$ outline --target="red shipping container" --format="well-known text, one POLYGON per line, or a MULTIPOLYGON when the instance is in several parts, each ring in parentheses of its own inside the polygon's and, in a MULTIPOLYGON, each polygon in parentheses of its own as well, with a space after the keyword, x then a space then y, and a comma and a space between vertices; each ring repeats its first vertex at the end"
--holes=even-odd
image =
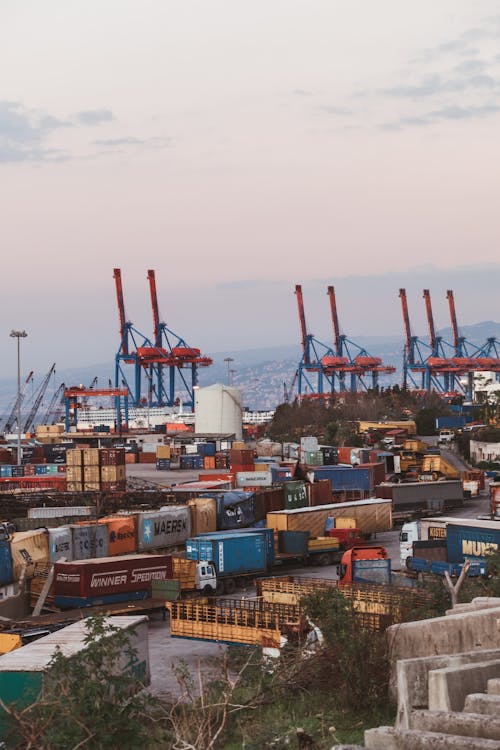
POLYGON ((231 449, 229 452, 230 464, 243 465, 253 464, 254 455, 254 451, 251 449, 231 449))
POLYGON ((342 446, 338 448, 338 463, 345 464, 351 464, 351 447, 342 446))
POLYGON ((333 502, 332 491, 330 480, 326 479, 327 480, 320 480, 311 484, 312 483, 306 483, 306 491, 308 499, 308 505, 313 506, 329 504, 333 502))
POLYGON ((54 595, 59 596, 67 596, 84 598, 117 594, 127 592, 150 590, 152 581, 173 579, 172 555, 127 555, 110 558, 98 558, 69 562, 55 562, 54 567, 54 595))
POLYGON ((142 452, 138 454, 139 458, 139 463, 142 464, 156 464, 156 453, 150 452, 152 453, 146 452, 142 452))
POLYGON ((101 449, 101 466, 119 466, 125 464, 125 449, 101 449))
POLYGON ((197 480, 201 482, 212 481, 218 481, 231 482, 234 486, 235 479, 235 475, 226 471, 211 471, 208 473, 200 474, 197 480))
POLYGON ((134 464, 138 462, 138 454, 134 452, 129 452, 125 453, 125 463, 128 464, 134 464))
POLYGON ((230 469, 232 473, 245 472, 251 472, 255 471, 255 467, 254 463, 246 464, 235 464, 231 463, 230 469))

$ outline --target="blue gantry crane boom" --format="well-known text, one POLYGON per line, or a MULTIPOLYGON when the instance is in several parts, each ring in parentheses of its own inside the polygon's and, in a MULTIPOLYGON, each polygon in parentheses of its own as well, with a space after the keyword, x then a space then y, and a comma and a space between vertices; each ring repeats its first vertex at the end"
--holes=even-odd
POLYGON ((27 432, 34 422, 52 375, 55 371, 55 363, 53 363, 41 384, 36 394, 30 411, 24 423, 23 431, 27 432))

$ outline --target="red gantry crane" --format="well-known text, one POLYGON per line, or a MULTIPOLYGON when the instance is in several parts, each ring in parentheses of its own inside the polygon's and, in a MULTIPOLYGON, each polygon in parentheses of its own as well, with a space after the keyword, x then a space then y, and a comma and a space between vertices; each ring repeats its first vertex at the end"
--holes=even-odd
POLYGON ((120 324, 120 346, 115 358, 115 385, 123 384, 127 389, 135 406, 146 404, 153 406, 173 406, 179 401, 176 392, 179 388, 188 396, 182 404, 194 408, 194 387, 198 381, 198 368, 212 365, 212 359, 201 355, 200 349, 188 346, 184 339, 172 332, 160 318, 157 296, 155 274, 153 270, 148 271, 154 330, 154 341, 136 329, 126 317, 120 269, 114 269, 114 273, 120 324), (133 380, 129 384, 125 370, 125 365, 133 367, 133 380), (146 398, 142 393, 142 374, 144 374, 148 384, 146 398))

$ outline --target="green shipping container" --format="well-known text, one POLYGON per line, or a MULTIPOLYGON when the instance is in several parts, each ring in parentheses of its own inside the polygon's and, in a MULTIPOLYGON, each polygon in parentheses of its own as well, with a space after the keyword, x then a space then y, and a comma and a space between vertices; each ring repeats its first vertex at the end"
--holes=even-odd
MULTIPOLYGON (((22 709, 36 701, 43 687, 44 678, 57 646, 59 646, 64 656, 69 658, 86 649, 85 638, 87 633, 85 620, 81 620, 66 627, 1 656, 0 661, 0 698, 6 706, 15 704, 18 709, 22 709)), ((130 630, 130 646, 136 650, 138 671, 144 684, 149 683, 148 620, 147 616, 118 616, 108 618, 109 623, 115 627, 130 630)), ((0 707, 0 737, 3 737, 10 726, 10 716, 0 707)), ((129 658, 124 650, 123 658, 115 667, 120 673, 128 666, 129 658)))
POLYGON ((284 509, 293 509, 306 507, 308 503, 306 488, 305 483, 301 481, 292 481, 283 483, 284 503, 284 509))
POLYGON ((322 451, 304 451, 303 456, 303 460, 306 465, 313 466, 322 466, 324 461, 324 456, 322 451))

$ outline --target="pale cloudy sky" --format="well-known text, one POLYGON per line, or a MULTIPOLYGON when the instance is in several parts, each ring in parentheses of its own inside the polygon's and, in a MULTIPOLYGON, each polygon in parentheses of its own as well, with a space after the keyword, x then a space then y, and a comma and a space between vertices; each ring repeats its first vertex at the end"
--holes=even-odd
POLYGON ((208 353, 299 341, 294 285, 301 282, 313 331, 328 327, 327 284, 335 284, 343 328, 350 334, 403 333, 397 292, 401 285, 411 291, 410 308, 417 331, 423 329, 422 287, 429 287, 444 319, 446 288, 454 288, 461 323, 499 319, 500 7, 497 0, 300 0, 100 0, 2 0, 0 7, 0 201, 3 283, 0 297, 2 378, 15 374, 15 361, 10 329, 24 327, 30 335, 23 343, 24 366, 45 371, 53 360, 61 367, 111 360, 119 343, 112 267, 122 268, 128 315, 141 331, 152 333, 146 269, 156 269, 162 316, 173 330, 208 353))

